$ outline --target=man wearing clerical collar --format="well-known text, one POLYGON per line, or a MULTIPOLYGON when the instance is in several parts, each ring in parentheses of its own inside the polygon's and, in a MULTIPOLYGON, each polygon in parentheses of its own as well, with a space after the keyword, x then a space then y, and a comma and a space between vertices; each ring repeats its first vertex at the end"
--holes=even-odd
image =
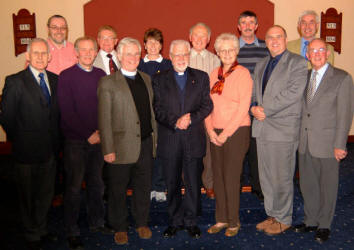
POLYGON ((141 46, 138 40, 126 36, 119 43, 117 47, 117 54, 121 67, 118 71, 101 79, 99 84, 98 93, 99 104, 98 111, 98 122, 104 159, 107 163, 108 185, 108 221, 115 231, 114 240, 118 245, 128 244, 128 228, 130 224, 128 218, 128 210, 126 202, 126 190, 130 182, 133 192, 131 210, 138 234, 141 239, 151 239, 152 233, 148 226, 149 216, 152 164, 153 155, 155 150, 157 133, 154 113, 152 109, 153 94, 150 77, 146 74, 137 70, 141 55, 141 46))
POLYGON ((191 237, 198 238, 202 235, 197 225, 197 218, 200 200, 200 182, 202 167, 202 159, 205 155, 206 147, 206 136, 204 128, 204 119, 211 111, 213 106, 209 94, 209 77, 205 72, 188 67, 190 56, 190 45, 188 41, 182 40, 174 40, 170 46, 170 57, 172 62, 173 68, 163 72, 155 76, 153 85, 154 89, 154 108, 159 128, 157 154, 162 161, 167 189, 167 193, 169 221, 169 227, 163 232, 164 237, 168 238, 174 236, 181 228, 186 228, 191 237), (183 200, 181 194, 182 170, 184 174, 185 195, 183 200))

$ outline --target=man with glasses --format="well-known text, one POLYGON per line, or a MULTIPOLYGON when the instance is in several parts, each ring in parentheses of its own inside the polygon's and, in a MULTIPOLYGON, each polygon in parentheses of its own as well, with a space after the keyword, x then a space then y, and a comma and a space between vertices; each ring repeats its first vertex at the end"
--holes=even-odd
POLYGON ((47 40, 49 45, 49 49, 52 57, 47 66, 47 70, 59 75, 63 70, 68 68, 73 65, 77 62, 77 58, 75 52, 73 44, 67 41, 68 29, 66 20, 63 16, 59 15, 54 15, 49 18, 47 23, 48 31, 48 38, 47 40))
POLYGON ((330 54, 326 43, 321 39, 318 38, 311 41, 308 47, 307 56, 312 65, 312 70, 308 70, 308 85, 302 103, 302 114, 299 150, 300 185, 304 201, 304 209, 305 217, 303 223, 294 227, 294 231, 302 233, 316 231, 315 240, 321 243, 329 239, 330 231, 330 227, 334 216, 337 197, 339 164, 341 160, 345 158, 347 154, 346 144, 353 117, 354 105, 354 90, 352 78, 348 73, 340 69, 332 67, 327 61, 330 54))
POLYGON ((197 217, 200 199, 200 180, 202 168, 202 160, 205 155, 206 147, 206 134, 204 128, 204 119, 208 116, 211 111, 213 106, 210 97, 209 77, 205 72, 188 67, 190 56, 190 45, 188 41, 182 40, 174 40, 170 46, 170 58, 174 67, 155 76, 153 85, 154 89, 154 108, 159 130, 157 154, 162 161, 164 168, 164 173, 167 189, 167 193, 169 221, 169 227, 163 232, 164 237, 168 238, 174 236, 181 228, 186 228, 191 237, 198 238, 202 235, 197 225, 197 217), (182 175, 182 170, 184 174, 185 195, 183 200, 181 195, 182 175))
MULTIPOLYGON (((314 39, 319 28, 320 22, 318 14, 312 10, 305 10, 300 16, 298 22, 298 26, 297 26, 299 34, 302 35, 300 39, 293 40, 288 42, 287 47, 289 51, 302 56, 308 61, 308 68, 311 68, 311 64, 306 55, 308 44, 314 39)), ((330 54, 328 58, 328 62, 334 66, 334 51, 333 46, 327 44, 330 54)))
POLYGON ((113 27, 109 25, 104 25, 99 28, 97 40, 100 49, 96 58, 94 62, 94 66, 100 68, 105 71, 108 76, 118 70, 121 67, 117 58, 117 54, 115 50, 115 46, 116 46, 118 42, 117 33, 113 27))

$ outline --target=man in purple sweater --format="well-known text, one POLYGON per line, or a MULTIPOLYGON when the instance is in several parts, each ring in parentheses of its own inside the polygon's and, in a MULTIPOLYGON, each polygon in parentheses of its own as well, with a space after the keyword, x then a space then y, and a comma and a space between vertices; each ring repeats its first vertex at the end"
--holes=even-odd
POLYGON ((64 225, 68 242, 70 249, 83 249, 83 244, 80 239, 80 230, 77 223, 79 215, 80 205, 80 195, 82 180, 86 181, 88 221, 91 232, 97 232, 110 233, 109 229, 104 226, 103 184, 102 177, 103 156, 101 151, 100 138, 97 121, 97 87, 99 79, 107 74, 100 69, 92 66, 97 53, 97 45, 95 40, 89 37, 83 37, 76 40, 75 44, 75 48, 78 59, 78 63, 62 72, 59 77, 58 88, 58 100, 61 113, 61 127, 65 138, 64 151, 65 188, 64 205, 64 225))

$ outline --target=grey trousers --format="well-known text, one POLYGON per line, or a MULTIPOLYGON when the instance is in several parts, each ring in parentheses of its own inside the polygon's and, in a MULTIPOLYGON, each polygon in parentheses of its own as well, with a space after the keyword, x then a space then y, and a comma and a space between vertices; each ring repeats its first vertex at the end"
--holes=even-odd
POLYGON ((304 201, 304 215, 305 213, 304 223, 308 226, 317 226, 320 228, 328 228, 329 230, 335 211, 336 202, 337 198, 338 184, 339 164, 335 158, 317 158, 312 156, 308 150, 306 150, 305 154, 299 154, 300 187, 301 189, 304 201))
POLYGON ((290 226, 292 222, 293 202, 293 177, 295 168, 296 152, 298 146, 298 142, 276 142, 257 139, 258 162, 260 183, 264 197, 264 202, 265 210, 268 216, 276 218, 277 221, 290 226))

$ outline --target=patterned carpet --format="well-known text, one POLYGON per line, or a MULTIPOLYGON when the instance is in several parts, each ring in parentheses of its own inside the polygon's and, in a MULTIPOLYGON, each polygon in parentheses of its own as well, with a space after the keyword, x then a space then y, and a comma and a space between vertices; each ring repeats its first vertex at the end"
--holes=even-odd
MULTIPOLYGON (((166 227, 167 219, 167 204, 152 202, 151 207, 151 220, 150 225, 153 233, 152 240, 140 240, 134 228, 129 229, 129 245, 119 246, 115 244, 112 236, 89 232, 87 223, 85 219, 86 213, 84 206, 85 198, 83 194, 80 219, 81 235, 86 249, 168 249, 288 249, 354 249, 354 143, 348 145, 349 155, 340 165, 340 182, 336 212, 331 231, 331 237, 325 244, 320 244, 314 241, 314 233, 300 234, 289 231, 282 235, 270 237, 256 231, 255 225, 266 217, 262 203, 253 195, 249 193, 242 193, 240 201, 241 205, 240 211, 241 229, 237 237, 227 238, 221 233, 214 235, 208 235, 205 230, 215 222, 214 217, 215 202, 202 195, 202 215, 199 220, 199 225, 202 231, 202 237, 198 239, 191 239, 186 231, 181 231, 172 239, 163 239, 162 233, 166 227)), ((0 249, 12 249, 19 250, 26 249, 21 235, 16 196, 11 173, 11 161, 3 155, 0 159, 0 193, 2 198, 0 208, 0 249)), ((62 219, 63 215, 62 206, 51 209, 49 217, 49 229, 58 233, 59 239, 58 243, 45 245, 45 249, 55 250, 68 249, 63 231, 62 219)), ((296 187, 295 190, 293 223, 297 224, 303 222, 303 207, 301 195, 296 187)))

